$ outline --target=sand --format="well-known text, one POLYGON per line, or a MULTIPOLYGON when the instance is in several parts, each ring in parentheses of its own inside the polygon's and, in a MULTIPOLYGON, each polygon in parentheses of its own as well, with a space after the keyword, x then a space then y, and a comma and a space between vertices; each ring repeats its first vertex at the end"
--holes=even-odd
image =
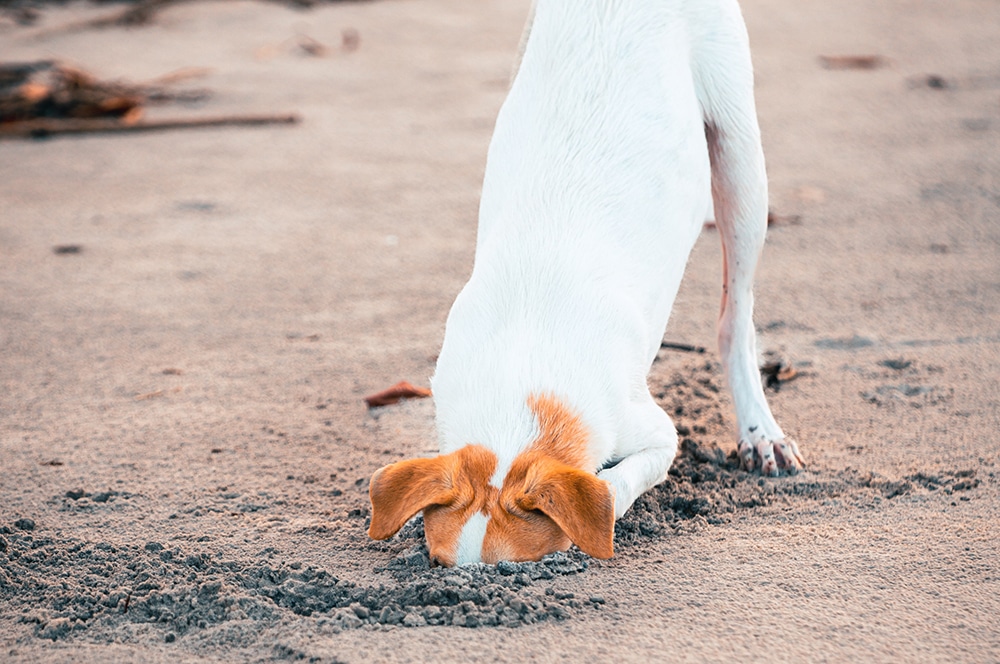
POLYGON ((368 477, 385 462, 434 452, 433 403, 418 399, 369 411, 361 399, 401 380, 426 386, 441 340, 446 312, 471 269, 477 206, 486 148, 528 4, 525 0, 378 0, 301 9, 253 1, 170 5, 146 27, 91 29, 80 25, 119 8, 81 4, 45 8, 34 26, 0 18, 0 61, 64 58, 103 78, 146 81, 183 67, 209 67, 207 76, 181 85, 212 90, 204 102, 150 110, 150 118, 223 113, 300 113, 300 125, 0 141, 0 659, 11 661, 131 661, 504 662, 581 660, 1000 661, 1000 508, 996 442, 1000 414, 1000 5, 982 0, 949 2, 745 0, 774 215, 756 288, 760 349, 795 365, 798 376, 767 391, 777 419, 798 441, 809 467, 800 475, 767 480, 737 469, 732 415, 713 342, 721 273, 717 231, 707 227, 693 254, 666 340, 709 348, 703 353, 663 349, 650 375, 650 387, 682 432, 682 451, 667 482, 644 496, 616 527, 616 557, 597 562, 574 550, 536 563, 445 570, 429 568, 419 518, 386 543, 366 539, 368 477), (875 69, 828 69, 821 55, 879 55, 875 69), (303 34, 329 47, 317 57, 300 48, 303 34))

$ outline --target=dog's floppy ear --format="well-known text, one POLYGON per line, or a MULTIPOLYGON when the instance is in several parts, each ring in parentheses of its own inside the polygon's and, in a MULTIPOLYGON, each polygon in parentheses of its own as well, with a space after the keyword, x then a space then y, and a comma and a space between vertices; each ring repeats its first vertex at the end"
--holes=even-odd
POLYGON ((371 538, 381 540, 391 537, 413 516, 430 505, 447 505, 453 501, 455 493, 451 474, 454 467, 454 458, 450 455, 433 458, 412 459, 391 464, 376 471, 371 480, 369 492, 372 505, 372 517, 368 533, 371 538))
POLYGON ((609 483, 592 474, 549 459, 542 459, 534 464, 526 480, 524 494, 517 499, 518 505, 525 510, 539 510, 551 518, 582 551, 595 558, 604 559, 613 557, 614 513, 614 503, 609 483))

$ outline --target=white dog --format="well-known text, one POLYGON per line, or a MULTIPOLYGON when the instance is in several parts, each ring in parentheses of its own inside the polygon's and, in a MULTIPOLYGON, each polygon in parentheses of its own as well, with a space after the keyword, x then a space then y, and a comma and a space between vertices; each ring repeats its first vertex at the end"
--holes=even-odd
POLYGON ((718 341, 737 416, 740 455, 745 468, 769 475, 798 470, 802 461, 795 443, 784 437, 766 402, 757 365, 752 310, 752 280, 766 230, 767 185, 753 94, 752 69, 745 26, 736 0, 535 0, 519 68, 497 120, 487 159, 473 274, 451 309, 433 383, 441 457, 396 462, 375 472, 371 482, 372 517, 369 536, 384 540, 422 509, 431 558, 441 564, 533 560, 573 544, 598 559, 612 556, 614 524, 642 493, 665 479, 677 450, 676 428, 648 391, 646 376, 658 349, 692 247, 712 206, 723 243, 723 296, 718 341))

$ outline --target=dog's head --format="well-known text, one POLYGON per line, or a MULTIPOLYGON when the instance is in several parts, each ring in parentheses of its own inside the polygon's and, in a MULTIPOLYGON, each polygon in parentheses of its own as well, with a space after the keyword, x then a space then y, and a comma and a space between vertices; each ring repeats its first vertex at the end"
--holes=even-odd
MULTIPOLYGON (((610 485, 593 474, 567 462, 572 460, 555 441, 547 439, 544 419, 540 441, 515 458, 499 487, 492 484, 498 461, 494 452, 474 444, 435 458, 406 460, 383 467, 373 475, 370 486, 372 517, 368 535, 375 539, 388 539, 422 509, 425 533, 432 561, 448 566, 470 562, 536 561, 546 554, 567 549, 572 543, 594 558, 610 558, 613 554, 614 502, 610 485)), ((567 434, 565 423, 558 423, 560 437, 567 434)))

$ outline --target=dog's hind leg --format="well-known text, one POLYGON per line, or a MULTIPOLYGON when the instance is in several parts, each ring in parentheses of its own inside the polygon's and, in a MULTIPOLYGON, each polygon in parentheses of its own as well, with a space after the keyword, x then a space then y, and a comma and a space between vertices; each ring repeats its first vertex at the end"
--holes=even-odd
POLYGON ((794 441, 787 439, 773 417, 765 398, 757 362, 755 330, 753 323, 753 278, 765 238, 767 211, 767 180, 753 93, 753 75, 746 29, 735 0, 713 3, 716 13, 711 32, 697 41, 694 56, 695 78, 704 115, 712 172, 712 190, 716 223, 721 235, 723 254, 723 294, 718 330, 719 349, 734 402, 739 430, 738 451, 744 467, 750 470, 757 468, 765 475, 777 475, 781 468, 794 472, 804 464, 794 441))

